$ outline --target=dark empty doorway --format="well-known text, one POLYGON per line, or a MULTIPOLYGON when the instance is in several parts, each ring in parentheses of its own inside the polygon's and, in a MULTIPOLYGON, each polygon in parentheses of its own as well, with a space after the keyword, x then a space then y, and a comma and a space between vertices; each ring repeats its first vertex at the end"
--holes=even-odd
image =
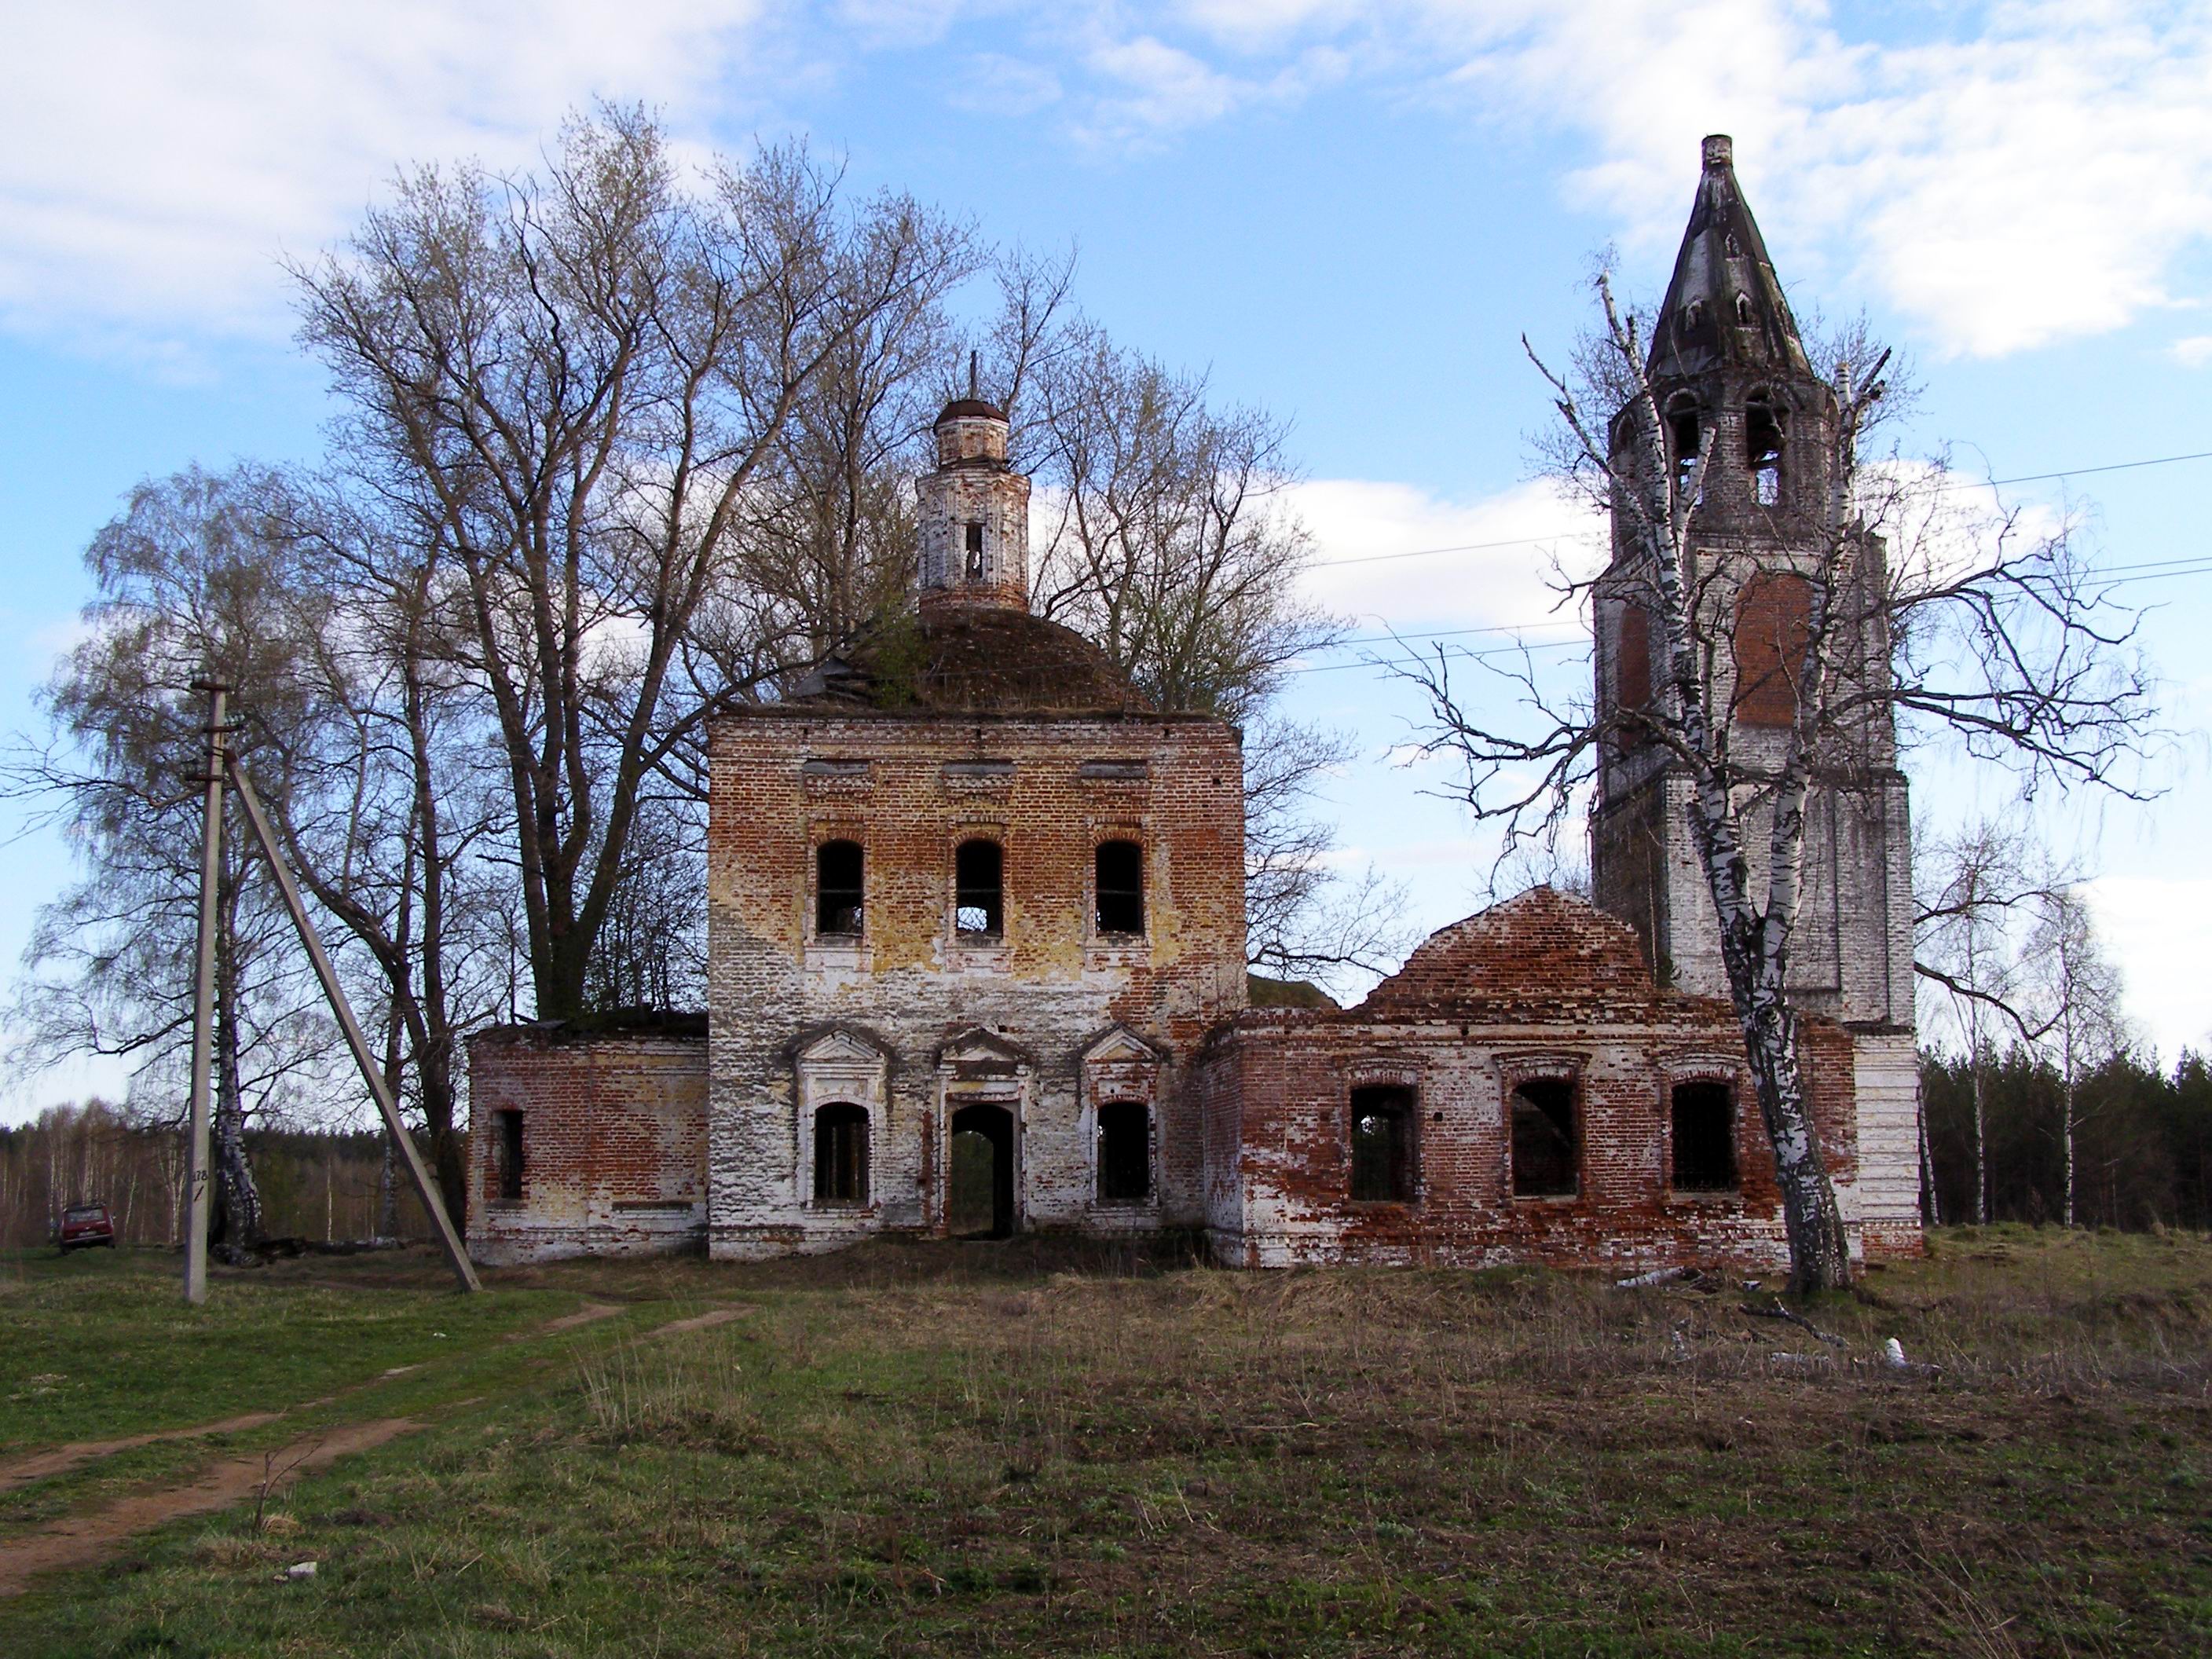
POLYGON ((958 1109, 952 1115, 947 1214, 947 1231, 956 1237, 1005 1238, 1015 1231, 1014 1185, 1015 1135, 1012 1115, 1002 1106, 972 1105, 958 1109))

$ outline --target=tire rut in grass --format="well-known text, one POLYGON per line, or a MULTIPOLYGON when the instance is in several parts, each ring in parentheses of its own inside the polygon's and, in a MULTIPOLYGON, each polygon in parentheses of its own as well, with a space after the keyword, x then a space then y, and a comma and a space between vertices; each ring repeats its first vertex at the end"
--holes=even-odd
POLYGON ((88 1462, 147 1445, 254 1429, 281 1419, 285 1411, 268 1411, 246 1413, 219 1421, 177 1429, 148 1432, 106 1440, 67 1443, 0 1465, 0 1494, 33 1481, 67 1472, 88 1462))
MULTIPOLYGON (((295 1412, 311 1411, 398 1376, 424 1370, 426 1361, 388 1369, 376 1376, 327 1395, 272 1410, 251 1412, 210 1422, 101 1440, 70 1442, 0 1462, 0 1495, 36 1481, 59 1475, 112 1455, 149 1445, 248 1431, 276 1422, 295 1412)), ((587 1301, 578 1311, 505 1336, 503 1341, 513 1343, 581 1328, 624 1311, 620 1304, 587 1301)), ((722 1322, 734 1312, 719 1312, 664 1327, 651 1334, 659 1334, 722 1322)))
POLYGON ((23 1594, 39 1575, 95 1565, 112 1555, 122 1543, 138 1533, 172 1521, 219 1510, 264 1490, 273 1494, 299 1474, 320 1469, 344 1455, 372 1449, 423 1426, 411 1419, 389 1418, 340 1425, 320 1435, 303 1437, 270 1453, 239 1456, 215 1464, 184 1486, 133 1494, 86 1514, 72 1516, 23 1537, 0 1543, 0 1598, 23 1594))

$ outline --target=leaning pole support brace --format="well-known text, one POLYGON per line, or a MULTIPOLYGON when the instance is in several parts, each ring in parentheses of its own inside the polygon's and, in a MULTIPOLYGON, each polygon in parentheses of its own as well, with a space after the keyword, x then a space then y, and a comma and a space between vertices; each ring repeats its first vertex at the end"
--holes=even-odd
POLYGON ((435 1227, 445 1257, 465 1291, 479 1292, 483 1287, 446 1208, 439 1189, 402 1121, 388 1082, 374 1058, 311 921, 298 889, 242 764, 234 754, 228 756, 229 781, 235 788, 248 823, 278 886, 287 908, 392 1139, 406 1165, 415 1188, 435 1227))

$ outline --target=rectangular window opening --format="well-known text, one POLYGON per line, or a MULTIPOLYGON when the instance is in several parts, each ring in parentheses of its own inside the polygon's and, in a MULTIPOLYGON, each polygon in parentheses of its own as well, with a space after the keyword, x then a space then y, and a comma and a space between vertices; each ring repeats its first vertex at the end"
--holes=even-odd
POLYGON ((823 842, 817 850, 817 890, 816 933, 824 937, 858 938, 863 932, 865 858, 861 844, 847 839, 823 842))
POLYGON ((1732 1091, 1725 1082, 1706 1079, 1677 1083, 1671 1092, 1672 1185, 1675 1190, 1689 1192, 1725 1192, 1737 1189, 1740 1179, 1735 1152, 1735 1115, 1732 1091))
POLYGON ((955 854, 955 931, 963 937, 981 939, 1001 937, 1003 930, 1003 849, 997 842, 986 838, 975 838, 961 842, 955 854))
POLYGON ((1411 1202, 1414 1195, 1416 1102, 1413 1090, 1401 1085, 1378 1085, 1356 1088, 1351 1093, 1352 1197, 1354 1200, 1411 1202))
POLYGON ((1511 1192, 1516 1197, 1575 1195, 1578 1190, 1578 1147, 1576 1086, 1571 1079, 1533 1079, 1516 1086, 1511 1097, 1511 1192))
POLYGON ((521 1201, 524 1194, 523 1112, 507 1109, 495 1113, 493 1149, 495 1190, 499 1202, 521 1201))
POLYGON ((1103 1103, 1098 1111, 1098 1196, 1103 1202, 1139 1203, 1151 1197, 1150 1111, 1145 1104, 1130 1101, 1103 1103))
POLYGON ((1143 848, 1133 841, 1115 840, 1099 843, 1095 854, 1095 928, 1099 934, 1142 935, 1146 927, 1143 884, 1143 848))
POLYGON ((965 526, 966 574, 969 580, 981 580, 984 574, 984 526, 980 522, 969 522, 965 526))

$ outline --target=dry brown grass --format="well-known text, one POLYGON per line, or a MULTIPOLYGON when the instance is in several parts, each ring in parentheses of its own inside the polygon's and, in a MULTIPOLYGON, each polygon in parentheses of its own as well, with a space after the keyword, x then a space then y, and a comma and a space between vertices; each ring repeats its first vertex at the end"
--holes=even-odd
POLYGON ((563 1335, 570 1351, 541 1385, 436 1437, 421 1456, 294 1495, 295 1548, 327 1561, 317 1591, 275 1601, 230 1595, 215 1558, 170 1560, 15 1630, 21 1652, 119 1650, 187 1612, 244 1652, 660 1653, 1951 1653, 2063 1656, 2205 1650, 2212 1636, 2212 1243, 1997 1231, 1941 1237, 1935 1259, 1869 1275, 1863 1293, 1802 1310, 1841 1345, 1742 1309, 1767 1302, 1734 1285, 1618 1291, 1604 1278, 1528 1271, 1218 1273, 1162 1255, 1027 1240, 1002 1250, 898 1246, 737 1270, 701 1263, 562 1265, 516 1278, 654 1308, 563 1335), (646 1339, 673 1318, 738 1297, 748 1311, 732 1323, 646 1339), (1887 1337, 1936 1370, 1897 1373, 1878 1360, 1887 1337))

